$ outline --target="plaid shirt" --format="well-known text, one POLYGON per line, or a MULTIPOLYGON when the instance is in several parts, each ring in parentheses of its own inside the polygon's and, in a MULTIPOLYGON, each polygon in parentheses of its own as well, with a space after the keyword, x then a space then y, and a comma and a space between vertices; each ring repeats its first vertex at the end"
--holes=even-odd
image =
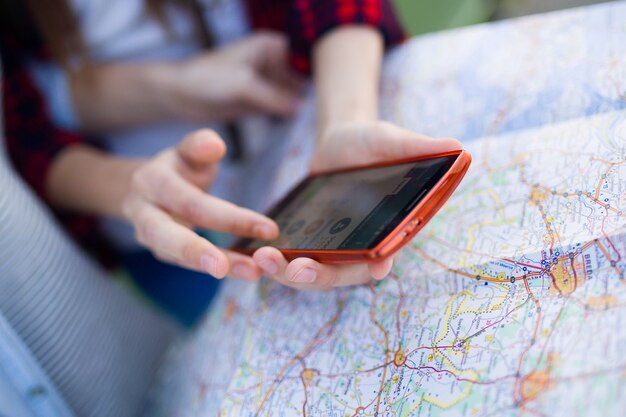
POLYGON ((378 28, 381 32, 387 46, 400 42, 404 37, 403 32, 397 20, 390 0, 247 0, 246 2, 252 25, 255 29, 271 29, 285 32, 289 35, 291 51, 290 60, 293 66, 298 70, 305 73, 310 72, 310 56, 312 47, 316 40, 332 29, 345 24, 362 24, 378 28))
MULTIPOLYGON (((51 123, 41 96, 35 87, 25 67, 30 51, 26 51, 8 36, 2 36, 0 47, 3 66, 2 92, 4 104, 5 132, 8 152, 16 169, 39 196, 47 202, 45 186, 48 172, 57 154, 67 147, 84 142, 82 138, 76 134, 58 129, 51 123)), ((391 0, 245 0, 246 6, 253 29, 269 29, 287 33, 290 40, 290 61, 294 68, 304 73, 310 72, 311 49, 316 40, 332 29, 344 24, 361 24, 379 28, 387 46, 400 42, 404 36, 391 5, 391 0)), ((88 250, 98 255, 111 252, 103 250, 103 239, 93 231, 97 230, 95 219, 86 216, 56 212, 59 218, 70 233, 88 250)), ((43 47, 32 47, 38 55, 43 55, 43 47)))

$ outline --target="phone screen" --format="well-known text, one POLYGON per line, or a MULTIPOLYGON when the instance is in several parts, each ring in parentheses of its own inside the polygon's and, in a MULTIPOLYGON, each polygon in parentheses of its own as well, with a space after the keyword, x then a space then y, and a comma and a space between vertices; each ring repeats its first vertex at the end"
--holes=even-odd
POLYGON ((254 249, 264 246, 271 246, 281 249, 334 250, 353 250, 373 248, 396 228, 399 224, 455 162, 458 156, 455 155, 381 167, 368 168, 347 172, 315 176, 306 180, 296 188, 277 206, 268 215, 278 223, 281 234, 276 240, 268 241, 247 239, 240 242, 238 246, 244 249, 254 249))

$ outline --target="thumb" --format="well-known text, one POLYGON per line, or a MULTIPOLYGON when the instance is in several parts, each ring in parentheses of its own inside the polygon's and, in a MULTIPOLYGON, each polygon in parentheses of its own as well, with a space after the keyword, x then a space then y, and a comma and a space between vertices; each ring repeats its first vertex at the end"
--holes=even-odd
POLYGON ((435 138, 427 136, 390 124, 385 123, 381 127, 378 139, 374 138, 374 143, 379 143, 380 147, 379 152, 385 154, 386 158, 398 159, 409 157, 448 152, 462 149, 462 145, 457 139, 451 138, 435 138))
POLYGON ((189 165, 193 168, 203 168, 209 164, 213 164, 220 161, 224 156, 226 152, 226 146, 224 142, 217 133, 209 129, 203 129, 194 132, 186 136, 179 144, 176 149, 179 156, 189 165))

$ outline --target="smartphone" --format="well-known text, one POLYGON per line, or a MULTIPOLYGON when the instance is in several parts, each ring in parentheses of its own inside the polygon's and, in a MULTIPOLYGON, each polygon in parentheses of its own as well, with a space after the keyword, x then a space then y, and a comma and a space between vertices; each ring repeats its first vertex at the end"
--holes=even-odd
POLYGON ((281 235, 274 240, 240 239, 231 249, 246 254, 251 254, 260 247, 271 246, 280 250, 289 261, 299 257, 308 257, 323 263, 365 263, 381 260, 392 255, 410 241, 444 204, 463 178, 471 162, 471 155, 463 150, 356 167, 311 175, 302 181, 266 214, 278 223, 281 235))

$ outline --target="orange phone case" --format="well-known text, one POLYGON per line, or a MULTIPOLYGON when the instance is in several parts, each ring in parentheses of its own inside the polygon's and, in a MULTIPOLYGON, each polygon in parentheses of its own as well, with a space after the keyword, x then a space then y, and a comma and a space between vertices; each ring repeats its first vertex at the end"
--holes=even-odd
MULTIPOLYGON (((414 162, 427 159, 457 155, 457 159, 447 172, 422 199, 396 228, 378 244, 374 248, 357 250, 342 250, 330 249, 312 250, 290 249, 279 249, 288 261, 301 257, 307 257, 322 263, 346 264, 351 263, 363 263, 379 261, 392 255, 405 245, 414 237, 445 203, 461 181, 466 173, 471 162, 471 156, 467 151, 462 150, 436 154, 353 167, 345 169, 329 171, 315 174, 309 177, 354 171, 364 169, 414 162)), ((237 248, 236 244, 230 249, 245 254, 252 255, 257 249, 249 249, 237 248)), ((275 205, 277 206, 283 204, 284 198, 275 205)))

